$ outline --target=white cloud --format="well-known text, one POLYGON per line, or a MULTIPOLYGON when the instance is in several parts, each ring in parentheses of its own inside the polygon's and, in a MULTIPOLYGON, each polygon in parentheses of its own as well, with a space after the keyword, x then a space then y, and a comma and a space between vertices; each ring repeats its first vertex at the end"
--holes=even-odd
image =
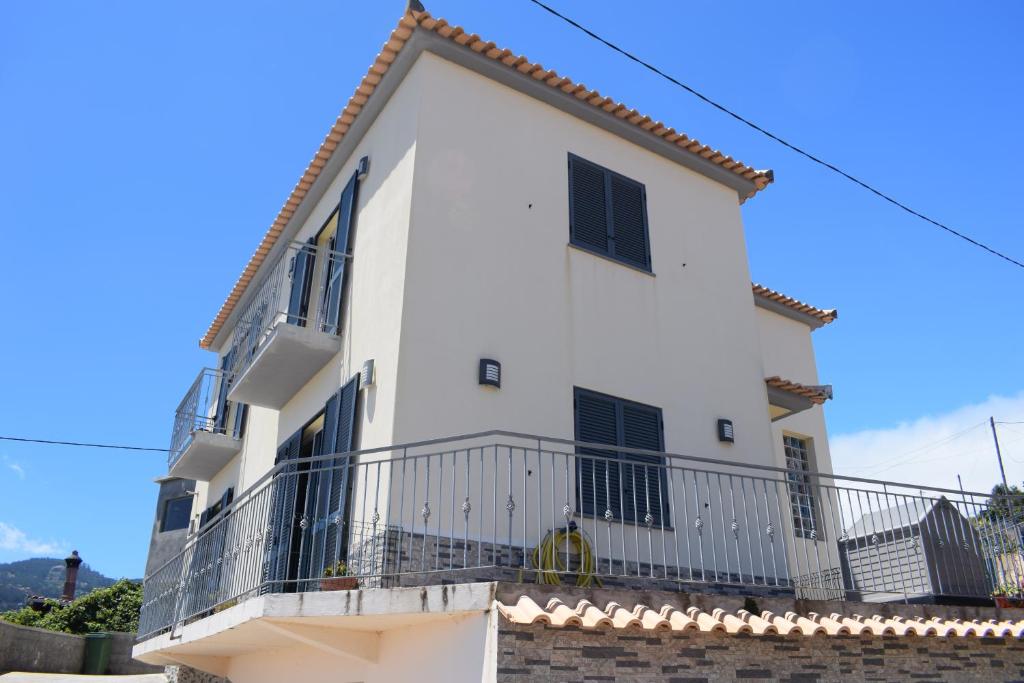
POLYGON ((17 462, 13 461, 8 456, 2 456, 2 459, 7 468, 13 471, 21 480, 25 480, 26 476, 24 468, 17 462))
POLYGON ((52 555, 60 552, 61 545, 51 541, 42 541, 31 538, 15 526, 0 522, 0 550, 37 555, 52 555))
MULTIPOLYGON (((869 430, 833 436, 830 440, 830 449, 835 473, 928 486, 957 489, 957 473, 962 477, 964 490, 986 492, 1001 480, 988 419, 994 415, 997 421, 1024 421, 1024 391, 1012 397, 994 396, 979 404, 968 405, 944 414, 924 417, 886 429, 869 430)), ((1024 424, 996 424, 1008 481, 1019 486, 1024 478, 1024 424)))

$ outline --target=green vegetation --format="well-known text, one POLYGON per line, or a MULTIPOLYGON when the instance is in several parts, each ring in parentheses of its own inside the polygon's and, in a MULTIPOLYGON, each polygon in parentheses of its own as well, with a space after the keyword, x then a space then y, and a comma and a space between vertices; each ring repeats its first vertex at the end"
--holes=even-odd
MULTIPOLYGON (((37 595, 55 599, 61 596, 65 579, 65 562, 60 558, 34 558, 8 563, 0 563, 0 612, 19 608, 25 605, 28 596, 37 595)), ((112 585, 115 580, 99 573, 90 568, 88 564, 84 564, 79 567, 77 586, 77 594, 83 595, 95 589, 112 585)))
POLYGON ((142 585, 123 578, 109 587, 94 590, 65 606, 55 600, 47 600, 48 613, 38 612, 28 607, 0 614, 0 619, 16 624, 75 634, 81 634, 105 631, 136 632, 142 600, 142 585))

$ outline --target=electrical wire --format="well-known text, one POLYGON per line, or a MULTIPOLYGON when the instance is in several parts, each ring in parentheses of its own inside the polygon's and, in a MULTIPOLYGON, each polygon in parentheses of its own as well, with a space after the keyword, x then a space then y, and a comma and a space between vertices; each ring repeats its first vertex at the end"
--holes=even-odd
POLYGON ((708 104, 738 121, 802 156, 832 171, 882 199, 910 214, 1024 270, 1024 263, 1009 256, 985 244, 910 207, 862 180, 834 165, 808 152, 735 112, 624 49, 611 42, 567 16, 539 0, 527 0, 532 3, 650 71, 688 92, 708 104))
MULTIPOLYGON (((984 421, 936 441, 906 452, 895 458, 902 458, 919 453, 923 451, 929 451, 939 446, 945 445, 978 428, 988 423, 984 421)), ((848 467, 843 469, 853 472, 862 472, 866 470, 870 470, 876 472, 886 471, 895 467, 913 463, 919 461, 919 457, 913 457, 907 460, 898 460, 894 462, 878 463, 867 465, 860 467, 848 467)), ((944 456, 935 460, 947 459, 952 456, 944 456)))
POLYGON ((91 443, 66 441, 0 436, 0 440, 20 442, 46 444, 49 445, 60 445, 82 447, 139 451, 160 452, 165 453, 170 452, 170 449, 162 448, 153 448, 122 445, 91 443))

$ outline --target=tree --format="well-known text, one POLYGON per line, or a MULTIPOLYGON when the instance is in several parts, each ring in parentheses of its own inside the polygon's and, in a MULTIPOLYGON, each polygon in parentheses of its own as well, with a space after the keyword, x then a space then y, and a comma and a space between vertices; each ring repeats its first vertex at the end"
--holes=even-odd
POLYGON ((984 516, 993 522, 998 521, 1004 523, 1013 524, 1024 521, 1024 491, 1014 485, 1008 487, 1002 484, 998 484, 993 487, 984 516))
POLYGON ((47 612, 38 612, 28 607, 0 614, 0 619, 16 624, 75 634, 81 634, 105 631, 137 632, 142 599, 142 585, 123 579, 109 587, 95 590, 66 605, 54 600, 46 600, 47 612))

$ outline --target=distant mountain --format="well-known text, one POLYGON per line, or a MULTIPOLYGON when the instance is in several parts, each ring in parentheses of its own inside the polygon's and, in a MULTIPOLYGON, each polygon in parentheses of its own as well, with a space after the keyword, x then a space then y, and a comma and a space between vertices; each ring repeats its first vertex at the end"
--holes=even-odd
MULTIPOLYGON (((28 595, 40 595, 53 598, 61 598, 65 579, 65 564, 62 559, 52 558, 35 558, 9 563, 0 563, 0 612, 23 607, 28 595)), ((112 585, 116 581, 91 569, 88 564, 83 563, 79 568, 76 593, 79 597, 95 589, 112 585)))

